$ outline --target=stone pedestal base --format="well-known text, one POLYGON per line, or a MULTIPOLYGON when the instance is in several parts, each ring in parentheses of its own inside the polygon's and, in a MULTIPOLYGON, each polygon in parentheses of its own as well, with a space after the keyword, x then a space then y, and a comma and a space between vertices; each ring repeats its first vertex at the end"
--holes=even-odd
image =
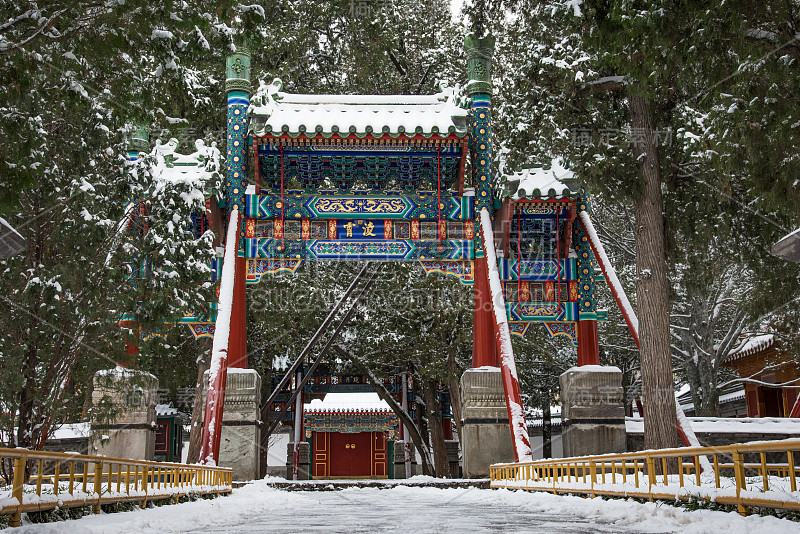
POLYGON ((158 381, 154 376, 148 373, 116 367, 115 369, 99 371, 95 374, 93 382, 90 443, 89 454, 129 459, 154 460, 156 420, 155 410, 158 381))
MULTIPOLYGON (((233 468, 233 479, 237 481, 246 481, 260 478, 260 428, 258 422, 260 418, 260 404, 261 376, 253 369, 229 368, 227 374, 220 449, 219 466, 233 468)), ((205 402, 208 388, 208 370, 204 376, 203 402, 205 402)))
MULTIPOLYGON (((299 467, 298 480, 311 480, 310 459, 310 443, 301 441, 299 449, 299 467)), ((293 458, 294 446, 294 442, 289 442, 287 446, 287 458, 285 479, 292 480, 293 458)))
MULTIPOLYGON (((404 445, 402 441, 395 441, 393 448, 394 476, 395 479, 405 479, 406 477, 405 466, 404 445)), ((411 476, 419 475, 419 469, 416 460, 416 452, 413 443, 409 442, 410 455, 411 461, 411 476)))
POLYGON ((622 381, 622 373, 617 367, 594 366, 572 367, 560 376, 562 404, 562 429, 563 453, 565 457, 626 452, 626 441, 622 381))
POLYGON ((455 440, 446 440, 445 443, 447 457, 449 466, 450 478, 462 478, 459 458, 460 454, 459 442, 455 440))
POLYGON ((464 478, 484 478, 489 476, 489 466, 495 463, 514 461, 514 452, 500 368, 493 367, 483 367, 468 370, 461 377, 461 391, 463 407, 462 445, 463 473, 464 478))

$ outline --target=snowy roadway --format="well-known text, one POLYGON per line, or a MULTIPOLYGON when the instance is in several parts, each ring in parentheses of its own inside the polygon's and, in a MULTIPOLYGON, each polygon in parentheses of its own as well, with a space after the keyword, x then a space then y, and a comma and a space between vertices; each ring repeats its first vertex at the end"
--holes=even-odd
POLYGON ((703 511, 688 512, 672 506, 532 493, 470 489, 442 489, 401 486, 390 489, 354 488, 340 491, 288 492, 267 487, 263 482, 256 482, 222 498, 128 512, 90 516, 72 521, 22 527, 3 531, 10 533, 57 533, 82 534, 151 532, 161 534, 182 532, 201 533, 322 532, 354 533, 365 532, 406 532, 414 534, 433 532, 494 532, 581 533, 719 533, 733 534, 756 533, 780 534, 800 532, 800 523, 773 518, 742 517, 734 513, 703 511))

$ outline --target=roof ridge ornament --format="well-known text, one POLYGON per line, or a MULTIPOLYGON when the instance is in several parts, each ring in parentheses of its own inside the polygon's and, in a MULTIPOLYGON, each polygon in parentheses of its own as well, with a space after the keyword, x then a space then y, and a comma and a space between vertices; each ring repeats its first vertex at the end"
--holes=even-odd
POLYGON ((477 94, 486 94, 491 95, 493 88, 491 74, 491 63, 495 48, 495 38, 490 35, 479 38, 472 33, 465 38, 464 47, 467 57, 467 72, 468 74, 467 93, 470 97, 477 94))

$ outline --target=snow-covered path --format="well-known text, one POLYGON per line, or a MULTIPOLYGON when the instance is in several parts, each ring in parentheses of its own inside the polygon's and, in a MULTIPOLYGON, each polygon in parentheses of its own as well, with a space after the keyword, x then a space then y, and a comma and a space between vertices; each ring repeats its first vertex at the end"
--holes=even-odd
POLYGON ((390 489, 354 488, 341 491, 291 492, 272 489, 260 481, 237 490, 229 497, 137 511, 86 517, 78 520, 40 525, 29 525, 4 531, 11 533, 61 533, 80 534, 156 532, 160 534, 181 533, 332 532, 352 534, 362 532, 459 532, 622 533, 763 533, 776 534, 800 532, 800 524, 774 518, 742 517, 734 513, 703 511, 690 512, 664 505, 519 492, 503 490, 451 489, 400 486, 390 489))

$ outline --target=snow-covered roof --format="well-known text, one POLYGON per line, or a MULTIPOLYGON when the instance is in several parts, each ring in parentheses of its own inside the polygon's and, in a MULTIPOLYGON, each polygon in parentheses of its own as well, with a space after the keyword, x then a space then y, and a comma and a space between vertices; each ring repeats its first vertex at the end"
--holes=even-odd
MULTIPOLYGON (((745 392, 743 388, 727 393, 723 394, 719 396, 719 404, 721 405, 729 403, 738 400, 745 398, 745 392)), ((689 410, 693 410, 694 406, 693 402, 679 404, 684 411, 689 410)))
POLYGON ((391 408, 385 401, 381 400, 377 393, 327 393, 323 400, 315 399, 309 403, 304 405, 304 411, 311 413, 352 412, 352 413, 383 412, 392 412, 391 408))
POLYGON ((156 404, 155 408, 156 416, 169 416, 174 415, 179 413, 177 408, 171 406, 166 404, 156 404))
POLYGON ((501 188, 501 196, 517 200, 525 199, 534 200, 562 199, 567 198, 572 199, 578 197, 579 191, 572 189, 566 182, 574 180, 574 173, 568 169, 559 160, 554 160, 549 166, 535 166, 507 175, 503 176, 504 187, 501 188))
POLYGON ((177 139, 171 138, 165 144, 158 140, 151 153, 155 160, 153 169, 158 177, 169 182, 189 182, 201 179, 206 180, 211 179, 215 173, 219 173, 222 158, 220 150, 216 147, 216 141, 210 147, 201 139, 195 140, 195 151, 190 154, 181 154, 177 152, 179 143, 177 139))
POLYGON ((800 227, 782 238, 774 244, 771 249, 772 254, 787 260, 795 262, 800 262, 800 227))
POLYGON ((451 134, 461 137, 467 136, 468 110, 461 107, 458 88, 442 88, 439 93, 432 95, 324 95, 294 94, 282 92, 282 82, 276 79, 270 84, 262 83, 252 99, 249 112, 251 132, 258 136, 288 134, 294 137, 304 133, 314 135, 318 133, 328 137, 337 134, 342 138, 356 133, 360 138, 369 135, 380 137, 387 134, 395 137, 421 135, 427 137, 435 135, 445 137, 451 134))
POLYGON ((73 423, 63 424, 50 435, 49 440, 77 439, 88 438, 91 428, 89 422, 82 422, 78 423, 73 423))
POLYGON ((773 334, 763 334, 743 339, 737 347, 735 347, 727 357, 725 361, 729 362, 740 359, 773 347, 775 343, 775 339, 773 334))
MULTIPOLYGON (((757 434, 777 434, 800 435, 800 419, 786 418, 730 418, 708 417, 687 417, 695 433, 734 433, 757 434)), ((641 417, 626 417, 626 429, 627 433, 639 434, 643 433, 643 421, 641 417)))
POLYGON ((0 258, 4 259, 9 258, 23 251, 26 246, 26 240, 4 219, 0 217, 0 258))

